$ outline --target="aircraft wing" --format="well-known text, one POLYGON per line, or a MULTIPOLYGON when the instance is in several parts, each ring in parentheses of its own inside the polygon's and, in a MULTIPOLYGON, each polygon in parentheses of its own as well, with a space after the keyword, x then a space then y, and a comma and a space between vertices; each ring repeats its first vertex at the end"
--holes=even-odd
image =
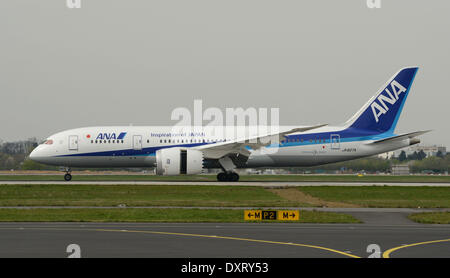
POLYGON ((279 142, 285 138, 285 135, 298 132, 304 132, 310 130, 319 128, 328 125, 326 124, 321 124, 319 125, 296 128, 281 132, 252 137, 253 138, 240 139, 229 141, 195 147, 192 149, 202 150, 205 158, 218 159, 225 156, 229 154, 236 154, 243 155, 248 157, 250 154, 248 147, 254 149, 258 149, 269 145, 275 143, 279 142))
POLYGON ((377 144, 385 142, 396 141, 402 140, 410 138, 413 138, 423 134, 431 131, 432 130, 428 130, 424 131, 419 131, 403 134, 387 138, 374 141, 368 144, 377 144))

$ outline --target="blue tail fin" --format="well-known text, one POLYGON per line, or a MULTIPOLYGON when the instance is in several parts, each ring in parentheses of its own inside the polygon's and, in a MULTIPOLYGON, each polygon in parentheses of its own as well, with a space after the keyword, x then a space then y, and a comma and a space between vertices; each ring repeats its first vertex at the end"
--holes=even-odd
POLYGON ((393 133, 405 102, 416 73, 418 69, 417 67, 411 67, 409 68, 403 68, 398 72, 361 108, 345 125, 349 128, 364 130, 371 133, 380 133, 389 132, 393 133))

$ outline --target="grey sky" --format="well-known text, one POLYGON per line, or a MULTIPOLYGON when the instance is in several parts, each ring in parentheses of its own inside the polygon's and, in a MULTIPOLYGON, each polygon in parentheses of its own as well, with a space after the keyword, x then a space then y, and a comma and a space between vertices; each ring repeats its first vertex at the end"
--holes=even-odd
POLYGON ((448 127, 450 96, 447 89, 450 64, 450 1, 396 0, 382 0, 382 9, 367 9, 366 0, 313 0, 309 1, 261 0, 82 0, 82 9, 68 9, 64 0, 4 0, 0 5, 0 139, 17 140, 35 136, 41 138, 64 129, 97 125, 165 125, 173 123, 170 119, 171 110, 180 106, 192 108, 194 99, 203 99, 203 107, 280 107, 280 124, 288 125, 325 123, 336 124, 344 122, 364 104, 389 77, 402 67, 416 65, 420 67, 397 128, 398 133, 433 128, 432 133, 422 137, 427 144, 442 144, 449 146, 450 131, 448 127))

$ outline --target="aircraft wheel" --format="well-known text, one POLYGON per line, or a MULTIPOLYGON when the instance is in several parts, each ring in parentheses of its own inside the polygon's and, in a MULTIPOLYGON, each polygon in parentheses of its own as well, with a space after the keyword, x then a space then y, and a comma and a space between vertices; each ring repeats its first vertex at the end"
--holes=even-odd
POLYGON ((239 180, 239 175, 237 173, 233 172, 234 173, 230 173, 229 177, 229 181, 236 182, 239 180))
POLYGON ((222 172, 217 175, 217 180, 223 182, 223 181, 236 182, 239 180, 239 175, 237 173, 233 172, 229 173, 222 172))
POLYGON ((227 177, 226 173, 222 172, 217 175, 217 180, 222 182, 223 181, 227 181, 227 177))
POLYGON ((72 179, 72 175, 68 173, 64 175, 65 182, 66 181, 70 181, 72 179))

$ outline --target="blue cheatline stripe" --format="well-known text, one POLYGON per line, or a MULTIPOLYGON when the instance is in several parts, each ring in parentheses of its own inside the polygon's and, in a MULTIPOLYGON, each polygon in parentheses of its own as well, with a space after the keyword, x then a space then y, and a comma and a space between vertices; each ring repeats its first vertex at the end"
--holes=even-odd
MULTIPOLYGON (((331 134, 336 134, 340 135, 340 143, 348 142, 352 142, 372 140, 377 140, 391 137, 396 135, 389 133, 378 134, 363 136, 345 137, 349 135, 355 135, 355 133, 345 130, 338 132, 328 132, 312 134, 296 135, 287 136, 287 138, 295 140, 303 138, 303 142, 288 142, 281 144, 273 144, 266 147, 271 148, 279 148, 296 146, 317 145, 329 144, 331 134), (326 139, 326 142, 316 142, 315 139, 326 139), (309 142, 309 138, 314 141, 309 142)), ((106 151, 86 153, 82 153, 56 156, 57 157, 63 157, 84 156, 88 157, 99 156, 119 156, 117 157, 126 156, 155 156, 157 150, 166 148, 181 147, 187 148, 210 144, 215 144, 211 142, 209 143, 202 143, 170 145, 144 148, 140 150, 128 149, 110 151, 106 151)))

